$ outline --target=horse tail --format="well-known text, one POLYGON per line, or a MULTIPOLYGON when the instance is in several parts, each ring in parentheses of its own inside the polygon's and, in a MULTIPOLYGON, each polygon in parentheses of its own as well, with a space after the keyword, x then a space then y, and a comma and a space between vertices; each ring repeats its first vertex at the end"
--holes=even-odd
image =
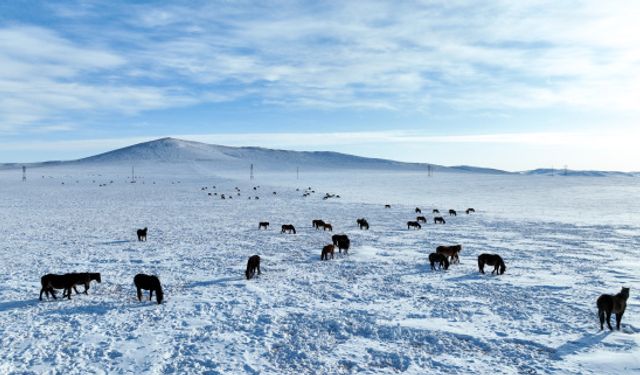
POLYGON ((159 281, 158 279, 158 281, 156 291, 156 298, 159 305, 163 300, 163 296, 164 296, 162 287, 159 281))

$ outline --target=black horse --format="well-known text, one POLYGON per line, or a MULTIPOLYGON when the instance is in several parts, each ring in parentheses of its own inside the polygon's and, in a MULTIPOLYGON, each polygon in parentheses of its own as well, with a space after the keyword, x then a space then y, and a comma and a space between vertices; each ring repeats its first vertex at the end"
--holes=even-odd
POLYGON ((453 209, 449 209, 449 215, 452 216, 457 216, 457 212, 454 210, 453 209))
POLYGON ((434 213, 440 213, 438 209, 433 209, 432 213, 436 214, 434 213))
POLYGON ((39 299, 42 300, 42 294, 45 293, 47 298, 49 298, 49 293, 55 299, 57 299, 55 293, 54 289, 63 289, 63 298, 66 297, 70 299, 71 292, 71 288, 75 286, 75 278, 67 274, 60 275, 58 274, 47 274, 41 277, 41 289, 39 299))
POLYGON ((418 222, 426 223, 426 217, 422 216, 417 216, 416 219, 417 223, 418 222))
POLYGON ((146 241, 147 237, 147 232, 148 228, 146 227, 142 229, 138 229, 137 232, 138 241, 146 241))
POLYGON ((415 213, 422 213, 421 209, 418 207, 415 208, 415 213))
POLYGON ((500 275, 504 274, 505 270, 506 270, 506 266, 502 258, 497 254, 490 254, 484 253, 478 256, 478 264, 480 273, 484 274, 484 265, 486 264, 494 267, 492 274, 496 273, 496 274, 500 275))
POLYGON ((261 274, 260 265, 260 263, 261 259, 259 255, 254 255, 250 257, 249 257, 245 273, 246 279, 249 280, 254 277, 256 271, 256 269, 259 276, 261 274))
POLYGON ((434 217, 434 224, 439 224, 437 223, 445 224, 446 222, 444 218, 440 216, 436 216, 438 217, 434 217))
POLYGON ((473 208, 468 208, 465 212, 467 213, 465 214, 475 213, 475 209, 473 208))
POLYGON ((346 234, 337 234, 332 236, 332 241, 333 245, 337 246, 339 250, 339 254, 340 252, 341 254, 343 249, 346 255, 347 254, 350 247, 350 240, 346 234))
POLYGON ((421 225, 416 221, 408 221, 407 223, 407 227, 408 229, 412 228, 412 227, 417 229, 421 229, 421 225))
POLYGON ((316 220, 312 220, 312 226, 318 230, 321 228, 324 228, 325 223, 323 220, 319 219, 314 219, 316 220))
POLYGON ((268 229, 269 225, 269 222, 259 222, 259 229, 260 229, 264 228, 265 230, 268 229))
POLYGON ((294 226, 290 224, 286 224, 281 226, 281 233, 291 233, 296 234, 296 230, 294 226))
POLYGON ((101 284, 101 273, 71 273, 69 274, 73 279, 74 284, 73 288, 77 295, 79 293, 76 288, 76 285, 84 285, 84 294, 88 295, 88 291, 90 287, 90 282, 94 280, 101 284))
POLYGON ((163 297, 163 291, 158 277, 154 275, 138 274, 134 278, 134 283, 137 289, 137 296, 139 301, 143 300, 142 299, 142 290, 150 290, 149 300, 151 300, 153 295, 154 290, 156 293, 156 299, 158 304, 161 304, 163 297))
POLYGON ((436 253, 432 253, 428 256, 431 267, 431 269, 435 271, 436 269, 435 265, 436 263, 439 265, 439 269, 445 268, 443 269, 447 270, 449 267, 449 262, 446 256, 442 254, 436 253))
POLYGON ((361 230, 364 229, 368 230, 369 228, 369 224, 365 218, 360 218, 356 220, 356 221, 358 225, 361 230))

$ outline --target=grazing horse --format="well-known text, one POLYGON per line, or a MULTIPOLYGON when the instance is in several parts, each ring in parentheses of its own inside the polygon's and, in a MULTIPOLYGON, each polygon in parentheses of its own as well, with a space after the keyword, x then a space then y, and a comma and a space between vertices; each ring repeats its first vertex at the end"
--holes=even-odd
POLYGON ((391 208, 391 205, 387 204, 386 203, 384 207, 387 208, 391 208))
POLYGON ((417 216, 416 219, 417 223, 418 222, 426 223, 426 218, 423 216, 417 216))
POLYGON ((63 299, 65 296, 70 299, 71 292, 71 288, 75 285, 73 277, 68 274, 61 275, 57 274, 47 274, 41 277, 41 289, 39 299, 42 300, 42 294, 45 293, 48 300, 50 294, 55 299, 57 299, 55 293, 54 289, 63 289, 63 299))
POLYGON ((356 221, 359 227, 359 229, 364 229, 368 230, 369 229, 369 225, 366 219, 364 218, 360 218, 356 220, 356 221))
POLYGON ((317 219, 312 221, 312 226, 318 230, 321 228, 319 227, 324 227, 324 221, 320 219, 317 219))
POLYGON ((321 260, 328 260, 330 255, 331 259, 334 259, 334 255, 335 247, 333 244, 328 244, 322 248, 321 255, 321 260))
POLYGON ((446 223, 445 219, 441 216, 437 216, 435 217, 434 218, 434 224, 438 224, 439 223, 444 224, 446 223))
POLYGON ((260 261, 261 259, 259 255, 254 255, 250 257, 249 257, 245 273, 246 279, 249 280, 254 277, 256 271, 256 269, 259 276, 261 274, 260 265, 260 261))
POLYGON ((434 213, 440 213, 438 209, 433 209, 432 213, 436 214, 434 213))
POLYGON ((407 224, 408 229, 412 228, 412 227, 417 229, 421 229, 421 225, 416 221, 408 221, 407 224))
POLYGON ((466 213, 467 214, 474 213, 476 212, 474 208, 469 208, 465 211, 466 213))
POLYGON ((259 229, 260 229, 264 228, 265 230, 268 229, 269 225, 269 222, 259 222, 259 229))
POLYGON ((70 273, 69 275, 72 279, 74 284, 73 288, 77 295, 79 293, 76 288, 76 285, 84 285, 85 289, 84 290, 84 294, 88 295, 88 290, 90 287, 90 282, 94 280, 101 284, 101 273, 70 273))
POLYGON ((452 216, 457 216, 457 212, 454 210, 453 209, 449 209, 449 215, 452 216))
POLYGON ((147 227, 146 227, 142 229, 138 229, 137 232, 138 241, 146 241, 147 237, 147 227))
POLYGON ((504 274, 505 270, 506 270, 506 266, 502 258, 497 254, 490 254, 484 253, 478 256, 478 264, 480 273, 484 274, 484 265, 487 264, 494 267, 492 274, 496 273, 496 274, 500 275, 504 274))
POLYGON ((342 253, 342 250, 345 250, 345 254, 347 254, 350 246, 350 240, 346 234, 337 234, 332 236, 332 241, 333 245, 337 246, 339 250, 339 253, 342 253))
POLYGON ((150 290, 149 300, 151 300, 153 295, 154 290, 156 293, 156 299, 158 304, 161 304, 163 297, 163 291, 158 277, 154 275, 138 274, 134 278, 134 283, 137 289, 137 296, 139 301, 143 300, 142 299, 142 290, 150 290))
POLYGON ((328 230, 331 231, 333 230, 332 225, 329 223, 324 223, 323 228, 324 231, 328 230))
POLYGON ((422 213, 421 209, 418 207, 415 208, 415 213, 422 213))
POLYGON ((294 226, 290 224, 286 224, 281 226, 281 233, 291 233, 296 234, 296 230, 294 226))
POLYGON ((449 267, 449 262, 446 256, 442 254, 436 253, 431 253, 428 258, 429 258, 430 265, 432 270, 436 270, 435 264, 438 263, 440 269, 444 268, 446 271, 449 267))
POLYGON ((438 246, 436 249, 436 253, 441 254, 450 258, 450 262, 453 263, 459 263, 459 253, 462 249, 462 245, 457 244, 459 245, 447 246, 438 246))
POLYGON ((616 326, 617 330, 620 330, 621 319, 624 314, 629 296, 629 288, 625 288, 623 287, 620 293, 615 295, 603 294, 597 300, 598 313, 602 330, 603 330, 605 318, 609 329, 614 330, 611 326, 610 320, 612 312, 616 314, 616 326))

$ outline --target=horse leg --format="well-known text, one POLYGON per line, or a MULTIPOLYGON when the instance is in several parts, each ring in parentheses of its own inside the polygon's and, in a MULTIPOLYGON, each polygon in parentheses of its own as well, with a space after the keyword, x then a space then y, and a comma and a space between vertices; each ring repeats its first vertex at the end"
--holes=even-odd
POLYGON ((149 300, 151 301, 153 294, 154 289, 150 289, 150 293, 149 300))
POLYGON ((77 290, 76 286, 74 284, 73 289, 74 290, 76 294, 80 294, 79 293, 77 290))
POLYGON ((600 330, 603 330, 604 326, 605 316, 605 314, 604 310, 600 309, 598 312, 601 328, 600 330))
POLYGON ((616 326, 617 330, 621 330, 620 329, 621 322, 623 314, 622 312, 620 313, 616 313, 616 326))
POLYGON ((85 288, 84 293, 86 295, 88 295, 88 291, 90 287, 90 282, 84 284, 85 288))
POLYGON ((53 295, 54 300, 57 299, 57 298, 55 294, 55 290, 53 288, 49 288, 46 290, 47 296, 48 298, 48 293, 51 293, 52 297, 53 295))
POLYGON ((257 267, 257 271, 259 276, 261 273, 260 266, 258 263, 257 267))
POLYGON ((610 330, 614 330, 613 329, 610 323, 611 313, 611 311, 607 311, 606 314, 606 319, 607 325, 610 330))
POLYGON ((137 287, 137 296, 140 303, 142 298, 142 293, 141 288, 137 287))
POLYGON ((484 274, 484 263, 482 261, 478 261, 479 272, 483 274, 484 274))
POLYGON ((39 299, 41 302, 42 300, 42 296, 43 292, 45 292, 48 300, 48 292, 45 291, 47 290, 43 287, 40 292, 39 299))

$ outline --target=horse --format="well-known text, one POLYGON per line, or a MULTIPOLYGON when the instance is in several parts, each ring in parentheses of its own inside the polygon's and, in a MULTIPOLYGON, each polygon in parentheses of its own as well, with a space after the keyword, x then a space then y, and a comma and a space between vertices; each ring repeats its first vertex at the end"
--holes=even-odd
POLYGON ((260 229, 264 228, 265 230, 268 229, 269 225, 269 222, 259 222, 259 229, 260 229))
POLYGON ((364 229, 368 230, 369 229, 369 225, 366 219, 364 218, 360 218, 356 220, 356 221, 358 225, 360 230, 364 229))
POLYGON ((286 224, 281 226, 281 233, 291 233, 296 234, 296 230, 294 226, 290 224, 286 224))
POLYGON ((147 237, 147 227, 146 227, 142 229, 138 229, 137 232, 138 241, 146 241, 147 237))
POLYGON ((421 229, 421 225, 416 221, 408 221, 407 223, 407 227, 408 229, 412 228, 412 227, 417 229, 421 229))
POLYGON ((333 230, 332 225, 329 223, 324 223, 323 228, 324 231, 328 230, 331 231, 333 230))
POLYGON ((317 220, 312 220, 312 226, 318 230, 321 228, 319 227, 324 227, 324 221, 320 219, 315 219, 317 220))
POLYGON ((423 216, 417 216, 416 219, 417 223, 418 222, 426 223, 426 218, 423 216))
POLYGON ((465 211, 466 213, 467 214, 474 213, 476 212, 474 208, 469 208, 465 211))
POLYGON ((342 250, 345 250, 345 254, 347 254, 350 246, 350 240, 346 234, 337 234, 332 236, 332 241, 333 245, 337 246, 339 250, 339 253, 342 253, 342 250))
POLYGON ((432 212, 433 214, 440 213, 438 209, 433 209, 432 212))
POLYGON ((503 275, 506 269, 506 266, 502 258, 497 254, 488 254, 484 253, 478 256, 478 264, 480 273, 484 274, 484 265, 487 264, 494 267, 492 274, 496 273, 498 275, 503 275))
POLYGON ((454 210, 453 209, 449 209, 449 215, 452 216, 457 216, 457 212, 454 210))
POLYGON ((629 288, 625 288, 623 287, 620 293, 615 295, 603 294, 597 300, 598 313, 600 321, 601 329, 603 331, 605 318, 609 329, 613 330, 610 323, 611 314, 616 313, 616 329, 620 330, 621 319, 624 314, 629 296, 629 288))
POLYGON ((94 280, 101 284, 101 273, 71 273, 66 275, 68 275, 71 277, 74 284, 72 288, 73 288, 77 295, 79 293, 76 288, 76 285, 84 285, 85 288, 83 293, 88 295, 88 290, 90 287, 90 282, 94 280))
POLYGON ((156 293, 156 299, 158 304, 161 304, 163 297, 163 291, 158 277, 154 275, 138 274, 134 278, 134 283, 137 289, 137 296, 139 301, 143 300, 142 299, 142 290, 150 290, 149 300, 151 300, 153 295, 154 290, 156 293))
POLYGON ((334 259, 334 255, 335 247, 333 244, 328 244, 322 248, 321 255, 321 260, 328 260, 330 255, 331 259, 334 259))
POLYGON ((245 273, 246 279, 249 280, 254 277, 256 271, 256 269, 259 276, 261 274, 260 265, 260 261, 261 259, 259 255, 254 255, 250 257, 249 257, 245 273))
POLYGON ((422 213, 421 209, 418 207, 415 208, 415 213, 422 213))
POLYGON ((436 253, 441 254, 450 258, 450 262, 453 263, 459 263, 459 253, 462 249, 462 245, 457 244, 459 245, 447 246, 438 246, 436 249, 436 253))
POLYGON ((449 262, 447 256, 437 253, 432 253, 428 256, 431 267, 431 269, 435 271, 436 269, 435 264, 438 263, 440 269, 444 268, 446 271, 449 267, 449 262))
POLYGON ((66 297, 70 298, 71 293, 70 292, 71 288, 75 285, 74 277, 70 276, 70 274, 58 275, 60 274, 47 274, 41 277, 41 289, 40 293, 39 300, 42 301, 42 295, 44 292, 48 300, 50 294, 55 299, 57 299, 55 293, 54 289, 63 289, 63 298, 66 297))
POLYGON ((387 208, 391 208, 391 205, 387 204, 386 203, 384 207, 387 208))
POLYGON ((445 224, 446 224, 446 223, 445 219, 441 216, 438 216, 434 217, 434 224, 439 224, 437 223, 445 224))

